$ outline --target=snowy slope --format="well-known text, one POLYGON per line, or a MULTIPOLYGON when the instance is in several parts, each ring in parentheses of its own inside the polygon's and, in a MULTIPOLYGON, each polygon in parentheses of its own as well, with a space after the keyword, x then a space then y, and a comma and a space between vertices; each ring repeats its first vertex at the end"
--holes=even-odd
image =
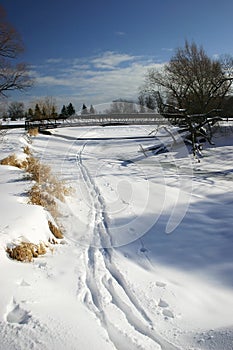
MULTIPOLYGON (((73 187, 74 192, 61 207, 60 222, 64 228, 65 239, 50 252, 29 264, 12 261, 7 256, 4 249, 9 242, 24 238, 36 243, 48 239, 51 234, 47 228, 48 213, 40 207, 27 204, 27 191, 31 185, 25 178, 22 170, 7 166, 0 166, 1 215, 0 228, 0 275, 1 281, 0 302, 0 349, 6 350, 49 349, 146 349, 184 349, 203 349, 229 350, 233 348, 233 284, 232 227, 233 195, 232 169, 233 133, 223 130, 224 134, 217 133, 215 146, 206 147, 200 163, 194 162, 185 147, 174 132, 178 142, 171 149, 172 137, 162 129, 153 140, 144 138, 154 129, 150 127, 108 127, 55 129, 54 136, 40 135, 34 138, 30 146, 34 154, 47 164, 51 165, 53 172, 73 187), (155 156, 152 152, 146 152, 146 157, 141 150, 162 142, 168 146, 169 152, 155 156), (137 139, 126 139, 137 135, 137 139)), ((1 144, 0 159, 11 153, 21 154, 22 147, 29 143, 22 130, 8 132, 3 138, 1 144)))

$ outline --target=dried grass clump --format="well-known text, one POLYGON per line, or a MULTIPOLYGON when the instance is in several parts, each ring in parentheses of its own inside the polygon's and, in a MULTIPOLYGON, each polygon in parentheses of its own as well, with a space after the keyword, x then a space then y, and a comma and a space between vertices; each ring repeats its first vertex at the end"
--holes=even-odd
POLYGON ((38 128, 36 126, 35 128, 31 128, 28 130, 28 134, 31 136, 37 136, 39 132, 38 128))
POLYGON ((29 147, 30 146, 26 146, 23 148, 23 152, 27 155, 29 155, 27 156, 31 155, 31 151, 29 147))
POLYGON ((66 185, 63 181, 59 180, 56 176, 51 175, 48 179, 49 186, 47 186, 47 192, 51 195, 63 202, 64 202, 66 196, 70 195, 72 193, 72 189, 66 186, 66 185))
POLYGON ((60 229, 56 226, 50 221, 48 221, 49 228, 53 235, 58 239, 62 239, 63 237, 63 235, 60 229))
MULTIPOLYGON (((2 160, 0 163, 6 165, 10 165, 18 167, 25 170, 28 174, 31 180, 35 181, 33 187, 28 191, 30 204, 39 205, 46 209, 52 216, 55 220, 59 217, 59 213, 58 209, 57 200, 64 201, 66 196, 72 194, 72 189, 66 186, 63 181, 58 180, 56 176, 52 175, 51 168, 41 162, 31 154, 30 148, 27 145, 23 150, 27 157, 25 161, 19 161, 14 154, 2 160)), ((8 252, 10 256, 18 256, 15 259, 22 261, 28 260, 29 262, 34 256, 32 251, 30 254, 30 248, 26 245, 21 245, 8 252), (19 260, 22 258, 24 260, 19 260)), ((49 221, 48 223, 50 230, 56 238, 61 239, 63 238, 63 236, 60 229, 49 221)))
POLYGON ((57 204, 52 196, 47 193, 41 189, 41 186, 37 183, 34 185, 33 185, 29 192, 29 195, 30 203, 34 205, 39 205, 43 207, 48 211, 49 211, 54 218, 57 218, 59 215, 57 204))
POLYGON ((33 258, 37 258, 39 255, 43 255, 46 253, 46 249, 44 243, 36 244, 24 242, 21 242, 21 243, 13 248, 7 248, 6 250, 9 255, 10 258, 18 261, 25 262, 29 262, 33 261, 33 258))
POLYGON ((33 204, 43 205, 45 201, 48 205, 44 206, 48 209, 48 206, 55 205, 55 201, 48 197, 52 197, 64 202, 65 196, 72 194, 72 189, 67 187, 64 182, 59 180, 56 176, 52 175, 51 168, 47 165, 41 163, 39 159, 35 158, 31 153, 30 148, 27 146, 25 146, 23 152, 29 156, 24 160, 18 160, 15 154, 10 155, 0 161, 0 165, 9 165, 17 167, 24 170, 29 174, 29 178, 37 183, 36 188, 34 185, 29 194, 30 195, 30 199, 33 204), (40 191, 42 193, 39 195, 40 191))
POLYGON ((30 174, 31 179, 39 183, 43 183, 50 182, 48 181, 51 176, 51 168, 48 166, 44 164, 40 163, 39 159, 36 158, 32 156, 29 156, 27 159, 27 165, 25 170, 30 174))
POLYGON ((25 168, 27 165, 27 161, 18 160, 15 154, 12 154, 5 158, 0 161, 0 164, 3 165, 8 165, 17 167, 21 169, 25 168))
POLYGON ((46 165, 41 163, 38 159, 30 155, 27 159, 27 164, 26 171, 30 174, 30 178, 35 181, 40 185, 40 190, 45 192, 49 195, 60 200, 60 201, 64 201, 65 197, 66 196, 70 194, 71 194, 72 190, 65 185, 64 182, 59 180, 56 176, 52 175, 51 169, 50 167, 46 165))

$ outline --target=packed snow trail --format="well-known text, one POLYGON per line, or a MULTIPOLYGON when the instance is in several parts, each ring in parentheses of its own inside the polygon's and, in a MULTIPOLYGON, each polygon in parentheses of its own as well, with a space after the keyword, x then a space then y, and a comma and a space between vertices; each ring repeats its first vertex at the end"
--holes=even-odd
MULTIPOLYGON (((64 229, 64 240, 45 255, 37 259, 31 264, 23 264, 10 260, 5 251, 6 244, 22 238, 34 242, 47 241, 51 234, 47 225, 48 214, 41 207, 28 205, 26 194, 32 183, 25 179, 24 171, 8 166, 0 166, 1 219, 0 224, 0 329, 0 350, 75 350, 79 349, 124 350, 178 349, 213 350, 232 350, 233 339, 232 316, 233 303, 232 218, 233 205, 232 198, 232 164, 233 138, 220 137, 217 147, 207 148, 201 163, 194 163, 194 184, 190 207, 178 229, 171 235, 163 235, 170 212, 170 204, 177 196, 177 180, 183 181, 183 172, 187 173, 187 158, 177 154, 172 164, 172 158, 165 155, 151 156, 138 160, 138 144, 134 141, 72 141, 39 134, 31 143, 22 130, 7 131, 0 151, 1 159, 12 153, 22 156, 22 147, 30 146, 34 155, 51 166, 53 171, 74 189, 72 196, 66 197, 65 203, 60 203, 60 221, 64 229), (160 209, 162 202, 165 208, 159 219, 143 237, 137 237, 131 228, 136 228, 136 233, 142 232, 133 221, 135 216, 147 223, 160 209), (147 188, 149 183, 152 200, 143 212, 139 211, 147 188), (120 245, 114 235, 119 235, 118 226, 129 241, 120 245), (181 166, 181 177, 177 174, 175 165, 181 166), (136 196, 129 200, 132 191, 136 196)), ((104 129, 104 133, 134 135, 136 130, 116 128, 104 129)), ((69 128, 66 132, 77 136, 86 132, 83 128, 69 128)), ((89 130, 93 135, 102 136, 103 128, 89 130)), ((186 197, 178 203, 187 203, 186 197)), ((183 185, 184 192, 189 188, 183 185)))
POLYGON ((107 332, 111 341, 117 350, 137 350, 141 349, 152 350, 176 350, 180 348, 171 343, 158 334, 154 328, 153 322, 148 315, 146 311, 137 299, 135 294, 131 289, 124 276, 115 263, 115 251, 112 247, 111 237, 108 225, 109 220, 107 214, 104 199, 98 187, 83 161, 82 154, 86 146, 86 142, 82 147, 78 154, 77 163, 84 183, 88 192, 91 203, 89 211, 89 219, 92 215, 93 225, 93 238, 86 249, 85 256, 85 266, 86 268, 84 284, 86 288, 83 301, 88 308, 96 315, 107 332))

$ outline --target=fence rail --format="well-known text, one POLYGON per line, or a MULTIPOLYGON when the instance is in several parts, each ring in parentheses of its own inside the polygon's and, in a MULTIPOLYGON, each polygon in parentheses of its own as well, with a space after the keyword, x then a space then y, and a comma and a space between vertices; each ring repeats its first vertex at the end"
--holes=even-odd
MULTIPOLYGON (((132 114, 93 114, 95 115, 85 114, 65 119, 57 118, 59 119, 37 120, 26 120, 24 124, 15 124, 1 125, 0 128, 2 129, 19 128, 24 128, 27 130, 31 128, 37 127, 41 130, 45 129, 61 127, 82 126, 91 126, 124 125, 166 125, 174 120, 178 121, 183 119, 185 117, 181 114, 168 114, 164 115, 153 113, 136 113, 132 114)), ((220 117, 222 121, 233 121, 233 116, 229 117, 220 117)), ((197 116, 194 118, 202 118, 207 116, 201 115, 197 116)))

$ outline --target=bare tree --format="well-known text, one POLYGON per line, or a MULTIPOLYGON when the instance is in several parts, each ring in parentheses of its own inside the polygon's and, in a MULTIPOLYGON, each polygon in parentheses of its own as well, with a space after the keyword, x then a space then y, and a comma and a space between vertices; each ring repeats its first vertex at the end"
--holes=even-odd
POLYGON ((31 87, 33 82, 29 75, 27 65, 24 63, 14 65, 12 62, 13 59, 17 58, 19 54, 23 51, 23 44, 21 39, 19 35, 15 29, 6 21, 4 9, 0 5, 0 95, 5 96, 7 91, 16 90, 24 90, 27 88, 31 87))
POLYGON ((19 102, 15 101, 16 102, 11 102, 11 103, 8 108, 8 114, 11 119, 14 120, 21 118, 25 116, 24 105, 24 103, 23 102, 19 102))
POLYGON ((178 48, 169 63, 165 64, 162 70, 150 69, 147 74, 144 91, 150 94, 156 94, 157 106, 160 113, 166 116, 174 117, 173 122, 182 124, 184 132, 188 133, 187 138, 191 143, 194 156, 196 157, 201 147, 202 140, 207 141, 211 144, 212 132, 212 127, 219 119, 219 109, 223 106, 225 101, 231 90, 233 79, 233 58, 227 55, 217 60, 209 58, 202 47, 199 47, 194 43, 189 44, 186 40, 184 48, 178 48))
POLYGON ((233 76, 233 58, 232 56, 228 54, 224 54, 219 57, 219 61, 226 77, 230 77, 229 78, 233 76))
MULTIPOLYGON (((168 64, 164 65, 163 70, 151 69, 148 72, 145 85, 145 90, 152 92, 158 91, 161 87, 175 102, 175 107, 186 110, 188 114, 206 113, 215 108, 220 108, 223 100, 227 93, 229 93, 232 83, 232 77, 229 73, 229 69, 226 71, 219 60, 213 60, 209 58, 202 47, 198 48, 195 43, 189 44, 186 40, 184 48, 178 48, 168 64)), ((229 59, 227 63, 231 63, 229 59)))
POLYGON ((105 113, 114 114, 116 113, 121 114, 128 114, 137 113, 138 111, 136 107, 134 102, 132 102, 121 100, 116 100, 111 103, 110 108, 105 111, 105 113))

